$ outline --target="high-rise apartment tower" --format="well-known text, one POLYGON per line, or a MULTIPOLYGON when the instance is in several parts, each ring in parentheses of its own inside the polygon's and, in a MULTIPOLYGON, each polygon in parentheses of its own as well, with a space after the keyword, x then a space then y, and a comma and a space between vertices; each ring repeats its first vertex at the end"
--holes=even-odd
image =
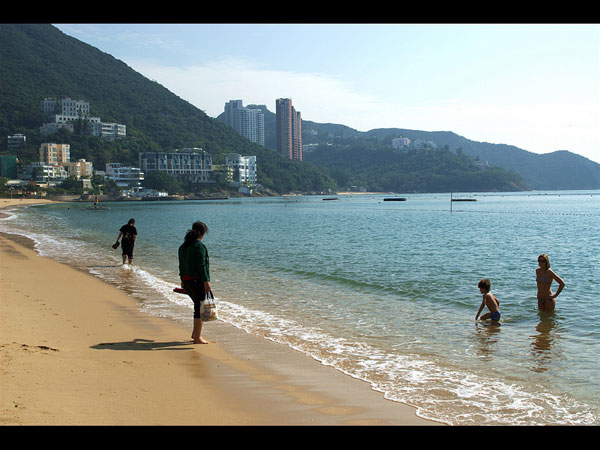
POLYGON ((253 142, 263 146, 265 145, 264 138, 264 115, 262 110, 243 107, 242 100, 231 100, 225 104, 225 109, 223 119, 224 122, 236 130, 239 134, 253 142))
POLYGON ((301 113, 296 111, 292 104, 292 99, 281 98, 276 100, 276 129, 277 151, 286 158, 302 161, 302 124, 301 113))

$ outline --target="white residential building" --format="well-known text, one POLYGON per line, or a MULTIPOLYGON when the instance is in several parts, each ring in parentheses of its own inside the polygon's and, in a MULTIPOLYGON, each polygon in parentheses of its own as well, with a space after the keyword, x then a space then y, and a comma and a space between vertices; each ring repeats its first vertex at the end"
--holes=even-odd
POLYGON ((34 181, 41 181, 45 183, 49 181, 58 180, 63 180, 68 177, 68 173, 66 169, 61 165, 55 164, 51 164, 44 162, 34 162, 29 165, 26 170, 25 174, 25 178, 33 178, 34 169, 37 174, 34 181))
POLYGON ((411 141, 409 138, 401 136, 401 137, 396 138, 392 139, 392 147, 395 149, 399 149, 407 147, 409 147, 411 143, 411 141))
POLYGON ((60 103, 61 107, 61 114, 63 115, 75 117, 80 117, 84 118, 89 116, 89 102, 81 100, 74 100, 68 97, 61 99, 60 103))
POLYGON ((238 133, 252 142, 265 146, 264 125, 264 115, 261 109, 251 109, 243 107, 242 100, 231 100, 225 104, 223 120, 225 123, 235 129, 238 133))
POLYGON ((144 179, 144 174, 140 168, 127 166, 123 166, 119 163, 106 163, 106 173, 105 177, 114 181, 119 186, 123 187, 127 186, 136 187, 140 187, 144 179))
POLYGON ((26 143, 26 136, 22 134, 13 134, 15 135, 11 135, 7 136, 7 141, 8 149, 10 150, 18 148, 22 146, 26 143))
POLYGON ((39 163, 35 163, 29 169, 36 168, 43 171, 43 177, 44 181, 63 179, 74 175, 77 179, 84 178, 90 178, 93 174, 93 166, 91 162, 84 159, 80 159, 74 163, 70 161, 70 144, 42 143, 39 150, 39 163))
POLYGON ((99 136, 106 139, 116 139, 121 138, 126 136, 126 126, 122 124, 114 123, 107 123, 101 122, 101 128, 99 136))
POLYGON ((55 116, 60 115, 75 118, 87 118, 89 115, 89 102, 81 100, 75 100, 67 97, 60 100, 57 100, 53 98, 45 98, 41 103, 41 108, 47 120, 54 120, 55 116))
POLYGON ((233 172, 233 177, 232 181, 235 183, 255 185, 257 180, 256 171, 256 156, 241 156, 240 154, 232 153, 228 153, 226 156, 226 166, 231 168, 233 172))
POLYGON ((214 182, 212 175, 212 156, 199 148, 186 148, 172 152, 139 152, 139 168, 146 174, 153 171, 158 171, 167 173, 179 180, 195 183, 207 183, 214 182))
POLYGON ((65 128, 72 132, 74 131, 75 125, 79 120, 83 120, 88 128, 88 132, 93 135, 108 139, 114 139, 121 138, 126 136, 126 125, 115 123, 103 123, 100 117, 89 117, 90 109, 89 102, 81 100, 74 100, 67 97, 60 100, 49 98, 44 99, 41 103, 41 108, 47 120, 40 129, 41 135, 46 135, 56 133, 60 128, 65 128))
POLYGON ((54 115, 58 113, 58 107, 57 109, 58 104, 57 100, 53 98, 45 98, 41 103, 41 108, 42 112, 47 120, 53 119, 54 115))
POLYGON ((311 144, 303 144, 303 154, 305 153, 309 153, 314 151, 317 150, 320 144, 313 143, 311 144))
POLYGON ((69 122, 70 123, 64 123, 50 122, 48 123, 44 123, 40 128, 40 134, 43 136, 47 136, 53 134, 57 132, 62 128, 64 128, 73 133, 73 123, 69 122))

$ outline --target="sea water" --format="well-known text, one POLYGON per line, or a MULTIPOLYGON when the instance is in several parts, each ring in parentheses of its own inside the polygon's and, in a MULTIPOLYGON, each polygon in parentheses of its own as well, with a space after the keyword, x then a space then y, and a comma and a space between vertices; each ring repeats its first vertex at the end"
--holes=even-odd
POLYGON ((187 296, 171 292, 178 284, 177 249, 194 220, 203 220, 210 229, 203 241, 210 253, 211 284, 218 300, 221 320, 245 331, 284 344, 325 364, 366 382, 389 399, 416 406, 419 416, 455 425, 505 424, 509 425, 600 424, 599 330, 600 310, 600 191, 543 192, 471 194, 472 202, 450 202, 451 194, 404 195, 406 201, 388 202, 383 195, 341 195, 327 201, 321 196, 252 198, 205 201, 111 202, 102 204, 104 210, 89 210, 87 204, 65 203, 14 209, 0 224, 0 231, 32 237, 40 254, 82 268, 136 297, 141 311, 182 321, 191 321, 192 304, 187 296), (548 253, 554 271, 567 283, 552 314, 537 311, 535 271, 540 253, 548 253), (482 277, 491 279, 493 293, 499 298, 502 315, 499 327, 474 321, 482 297, 476 285, 482 277), (138 231, 133 266, 124 270, 119 250, 112 250, 119 228, 133 217, 138 231))

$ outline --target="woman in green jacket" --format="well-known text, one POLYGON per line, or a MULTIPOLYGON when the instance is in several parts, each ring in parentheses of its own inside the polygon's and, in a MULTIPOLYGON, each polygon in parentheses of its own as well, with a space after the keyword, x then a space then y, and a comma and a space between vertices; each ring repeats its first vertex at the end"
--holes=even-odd
POLYGON ((201 302, 204 301, 206 294, 211 291, 210 283, 209 262, 208 252, 205 246, 201 241, 204 236, 208 231, 208 227, 203 222, 197 221, 193 225, 191 230, 186 233, 184 243, 180 246, 178 251, 179 261, 179 273, 181 280, 181 285, 194 302, 194 323, 192 337, 194 344, 207 344, 208 342, 201 337, 202 321, 200 315, 201 302))

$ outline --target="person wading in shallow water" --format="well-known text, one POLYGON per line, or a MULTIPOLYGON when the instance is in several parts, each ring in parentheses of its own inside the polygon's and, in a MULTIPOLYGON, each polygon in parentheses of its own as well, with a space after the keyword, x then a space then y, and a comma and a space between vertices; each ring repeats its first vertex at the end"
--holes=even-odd
POLYGON ((550 262, 547 254, 541 254, 538 258, 538 263, 539 267, 536 271, 537 294, 538 304, 538 309, 542 311, 550 312, 554 311, 556 304, 556 297, 558 296, 565 286, 564 282, 550 267, 550 262), (553 279, 557 282, 559 286, 556 292, 552 294, 551 287, 553 279))
POLYGON ((121 245, 122 249, 123 265, 128 261, 129 264, 132 264, 133 258, 133 251, 137 234, 137 230, 135 226, 134 227, 135 221, 132 217, 125 226, 124 224, 120 229, 115 246, 122 237, 121 245))
POLYGON ((485 306, 487 306, 490 312, 483 315, 481 318, 482 321, 489 319, 495 323, 496 323, 500 320, 501 312, 499 306, 499 300, 490 292, 491 288, 491 283, 489 279, 482 279, 478 284, 480 292, 483 296, 481 304, 475 318, 476 322, 479 318, 479 316, 485 306))
POLYGON ((201 241, 204 236, 208 231, 208 227, 202 222, 198 221, 193 224, 192 229, 187 232, 183 243, 179 248, 178 252, 179 262, 179 275, 181 279, 181 286, 191 298, 194 304, 194 313, 193 317, 194 321, 192 336, 194 344, 206 344, 209 342, 204 340, 201 333, 203 323, 200 314, 201 302, 204 301, 206 294, 211 291, 210 281, 209 260, 208 252, 206 247, 201 241))

